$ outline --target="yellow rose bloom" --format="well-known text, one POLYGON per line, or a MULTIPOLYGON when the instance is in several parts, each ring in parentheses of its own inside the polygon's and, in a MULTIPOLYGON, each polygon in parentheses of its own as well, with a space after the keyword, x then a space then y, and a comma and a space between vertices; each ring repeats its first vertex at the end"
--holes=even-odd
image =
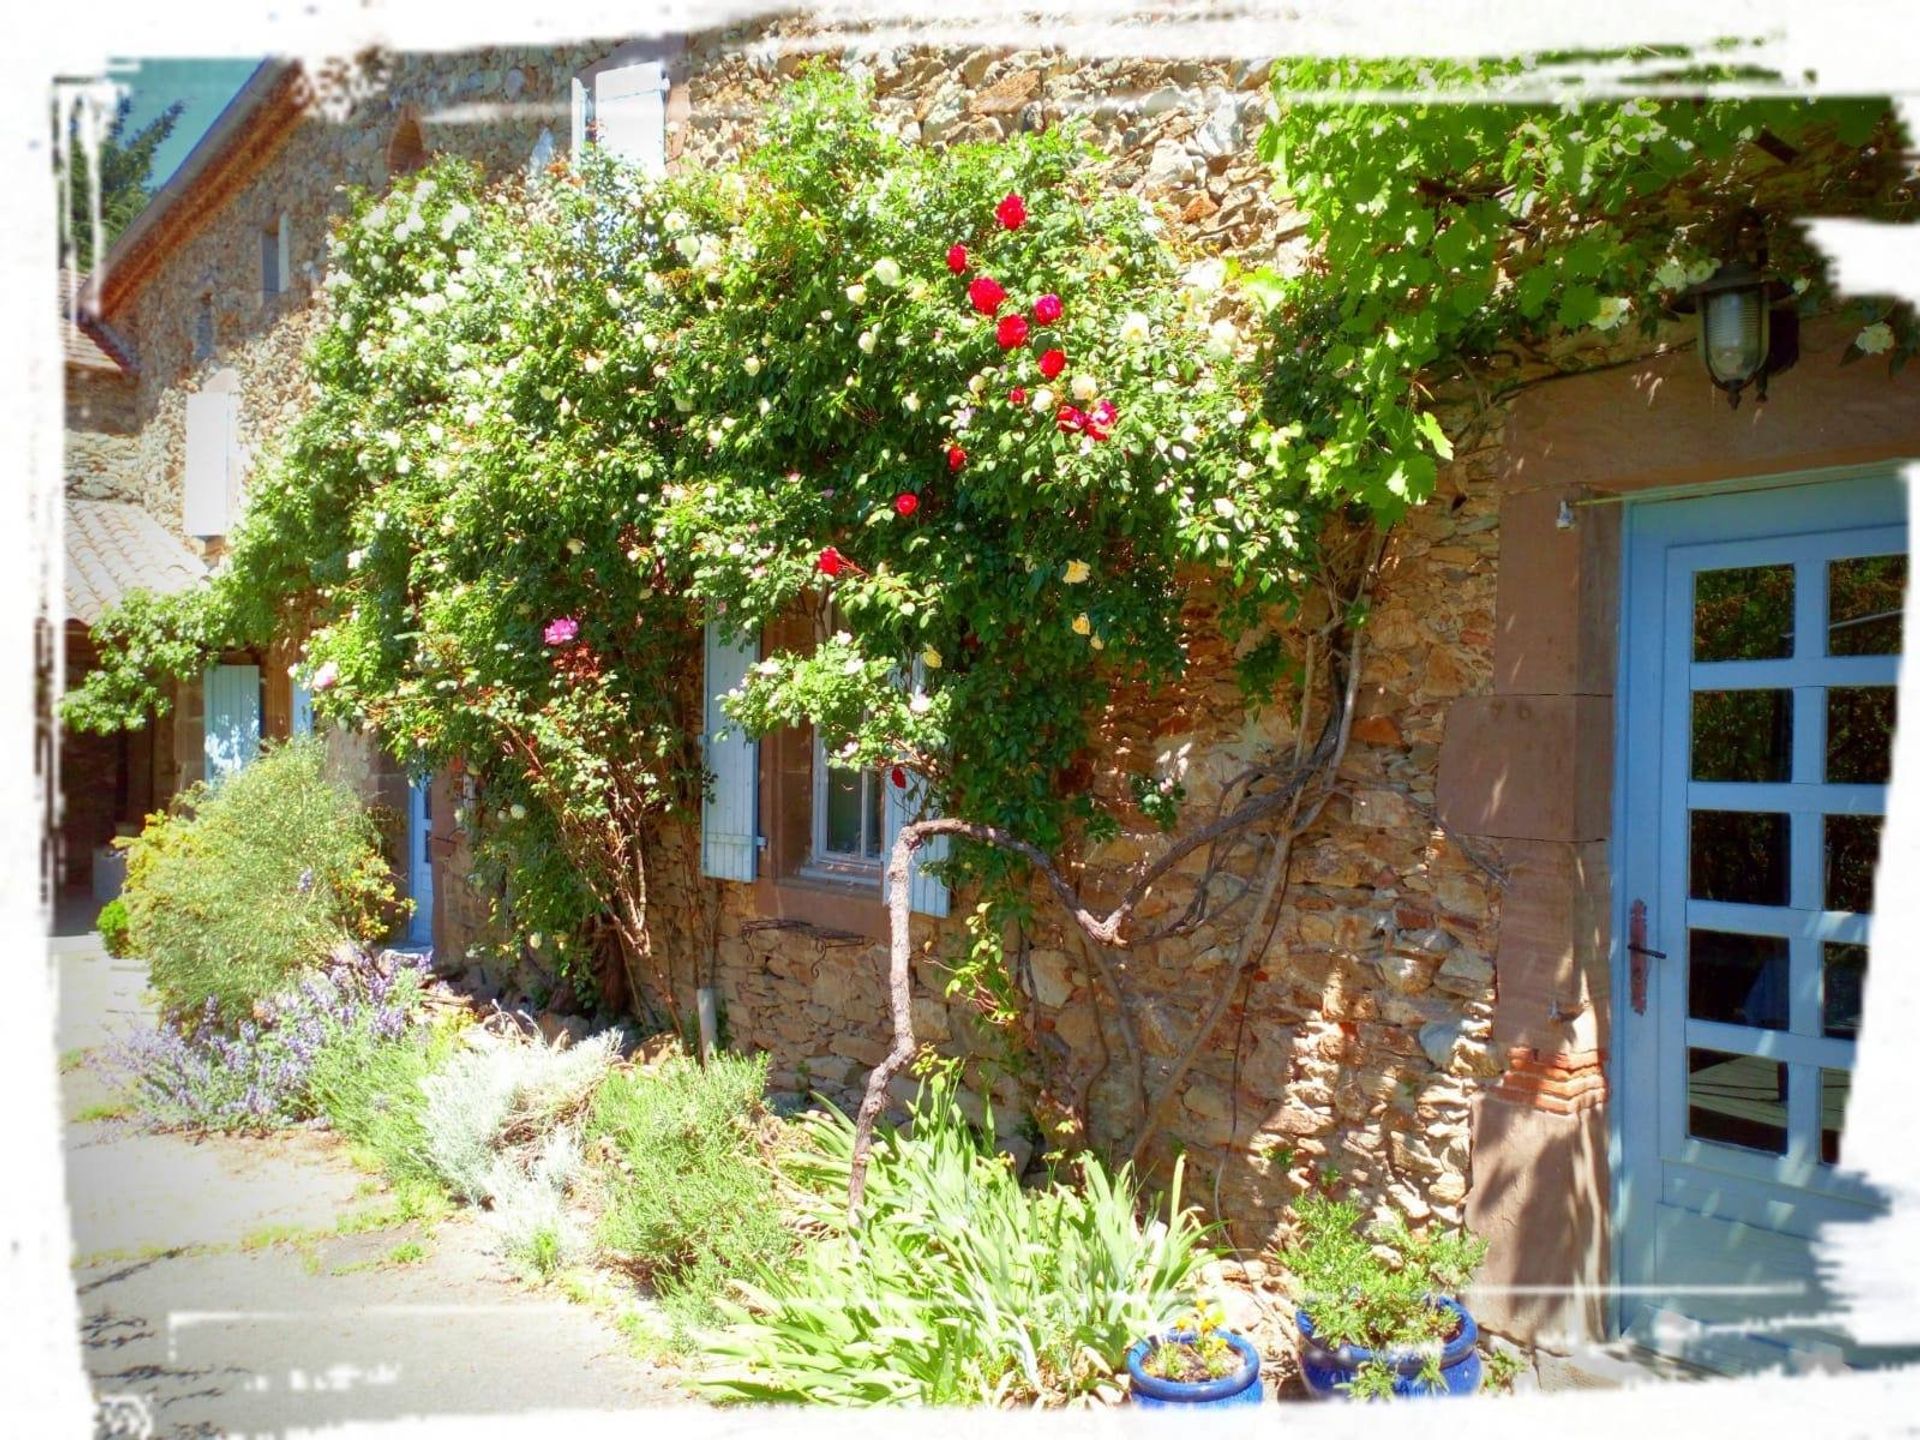
POLYGON ((1077 584, 1085 582, 1090 576, 1090 567, 1086 562, 1079 560, 1071 560, 1066 567, 1064 577, 1065 582, 1069 584, 1077 584))
POLYGON ((921 659, 925 668, 929 670, 939 670, 943 664, 940 652, 932 647, 928 647, 922 652, 921 659))
POLYGON ((1083 612, 1072 621, 1072 628, 1075 633, 1082 636, 1088 636, 1092 632, 1089 617, 1083 612))

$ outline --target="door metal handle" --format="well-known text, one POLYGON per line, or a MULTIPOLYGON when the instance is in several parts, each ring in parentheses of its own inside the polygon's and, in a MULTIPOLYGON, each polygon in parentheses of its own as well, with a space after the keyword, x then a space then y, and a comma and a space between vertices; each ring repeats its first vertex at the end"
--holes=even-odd
POLYGON ((1667 959, 1665 952, 1651 949, 1647 946, 1646 907, 1644 902, 1636 899, 1630 907, 1629 930, 1627 949, 1630 956, 1630 1002, 1634 1014, 1645 1014, 1648 967, 1648 958, 1667 959))

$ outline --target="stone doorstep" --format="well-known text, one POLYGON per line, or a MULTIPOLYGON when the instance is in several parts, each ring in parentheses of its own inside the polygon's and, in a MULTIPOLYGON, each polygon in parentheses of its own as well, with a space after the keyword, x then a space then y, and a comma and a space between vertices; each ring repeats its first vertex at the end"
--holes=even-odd
POLYGON ((1715 1379, 1711 1372, 1661 1354, 1630 1341, 1622 1340, 1599 1345, 1583 1343, 1564 1356, 1540 1349, 1532 1357, 1540 1388, 1546 1392, 1587 1389, 1623 1389, 1658 1383, 1715 1379))

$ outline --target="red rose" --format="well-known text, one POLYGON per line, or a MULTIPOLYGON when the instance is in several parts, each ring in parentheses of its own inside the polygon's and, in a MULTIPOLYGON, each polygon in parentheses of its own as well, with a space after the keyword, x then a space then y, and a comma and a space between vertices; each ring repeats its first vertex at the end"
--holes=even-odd
POLYGON ((1009 193, 996 208, 995 215, 1001 225, 1010 230, 1017 230, 1026 220, 1026 210, 1023 199, 1017 194, 1009 193))
POLYGON ((1059 319, 1063 312, 1063 306, 1058 296, 1054 294, 1045 294, 1037 299, 1033 308, 1034 318, 1042 325, 1050 325, 1059 319))
POLYGON ((893 502, 894 509, 903 518, 911 517, 916 511, 920 503, 917 494, 910 492, 902 492, 896 496, 893 502))
POLYGON ((1110 436, 1112 428, 1117 420, 1117 411, 1111 401, 1102 399, 1086 417, 1085 429, 1088 434, 1097 440, 1106 440, 1110 436))
POLYGON ((821 551, 816 563, 819 571, 830 578, 837 576, 849 563, 843 555, 833 546, 828 546, 821 551))
POLYGON ((1088 417, 1074 406, 1066 405, 1059 410, 1057 416, 1057 427, 1063 433, 1072 433, 1085 429, 1088 417))
POLYGON ((970 285, 968 291, 969 301, 978 312, 990 316, 995 315, 1005 298, 1005 292, 1000 283, 990 277, 983 276, 975 279, 970 285))
POLYGON ((1057 377, 1065 367, 1067 358, 1064 351, 1057 348, 1047 350, 1040 356, 1039 369, 1044 377, 1051 380, 1057 377))
POLYGON ((1027 392, 1023 387, 1015 386, 1009 391, 1008 398, 1009 402, 1016 406, 1024 405, 1027 400, 1027 392))
POLYGON ((965 272, 968 264, 968 253, 964 245, 954 244, 947 253, 946 262, 951 273, 959 275, 965 272))
POLYGON ((950 471, 957 472, 967 463, 967 454, 958 444, 948 447, 947 458, 950 471))
POLYGON ((1010 314, 1000 318, 997 328, 996 337, 1001 349, 1012 349, 1024 344, 1028 337, 1029 327, 1025 318, 1017 314, 1010 314))
POLYGON ((903 767, 895 765, 891 771, 891 780, 896 788, 905 789, 907 785, 907 778, 903 767))

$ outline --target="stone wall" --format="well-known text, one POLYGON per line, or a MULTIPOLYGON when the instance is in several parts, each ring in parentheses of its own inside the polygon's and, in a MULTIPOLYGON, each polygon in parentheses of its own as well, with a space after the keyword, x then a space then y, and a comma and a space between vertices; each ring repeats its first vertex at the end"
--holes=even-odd
POLYGON ((137 390, 132 377, 68 365, 65 421, 64 494, 77 499, 136 500, 140 499, 137 390))

